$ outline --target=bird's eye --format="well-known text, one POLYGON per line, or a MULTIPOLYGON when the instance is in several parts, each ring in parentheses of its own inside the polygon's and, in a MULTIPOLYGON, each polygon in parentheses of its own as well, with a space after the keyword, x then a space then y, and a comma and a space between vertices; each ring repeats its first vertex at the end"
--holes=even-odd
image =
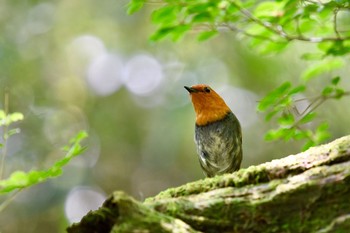
POLYGON ((210 88, 206 87, 204 87, 204 91, 207 93, 210 93, 210 88))

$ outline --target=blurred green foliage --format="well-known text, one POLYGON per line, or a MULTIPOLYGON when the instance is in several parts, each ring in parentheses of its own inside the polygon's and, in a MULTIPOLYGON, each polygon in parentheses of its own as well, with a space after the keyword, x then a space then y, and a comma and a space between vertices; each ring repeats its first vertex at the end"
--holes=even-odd
MULTIPOLYGON (((0 127, 2 127, 2 140, 0 144, 0 158, 1 156, 0 165, 0 194, 5 194, 11 192, 15 190, 20 191, 23 189, 45 181, 50 178, 56 177, 62 174, 62 168, 74 157, 81 154, 85 149, 80 144, 83 139, 87 137, 87 132, 82 131, 69 141, 71 145, 64 148, 67 152, 64 158, 58 161, 52 166, 45 170, 40 171, 36 170, 33 170, 29 172, 19 171, 19 170, 12 172, 8 178, 3 178, 3 172, 6 165, 5 163, 5 159, 8 151, 7 147, 10 137, 20 132, 20 128, 12 128, 13 123, 24 120, 23 114, 18 112, 8 113, 0 108, 0 127)), ((0 205, 0 212, 4 211, 4 210, 11 202, 17 193, 16 193, 11 196, 7 197, 0 205)), ((7 109, 8 100, 8 96, 6 92, 5 97, 5 108, 7 109)))
POLYGON ((23 120, 23 114, 17 112, 9 114, 3 110, 1 108, 0 110, 0 125, 3 129, 2 136, 2 140, 0 143, 0 148, 2 153, 0 153, 1 160, 0 161, 0 180, 2 179, 3 175, 5 157, 7 152, 7 140, 13 135, 19 132, 19 128, 15 128, 9 129, 9 127, 12 123, 23 120))
MULTIPOLYGON (((71 145, 65 146, 64 150, 67 152, 65 156, 54 164, 54 165, 47 169, 41 171, 33 170, 29 172, 18 171, 14 171, 8 178, 0 180, 0 193, 7 193, 17 189, 18 190, 32 186, 41 182, 43 182, 50 178, 56 177, 62 174, 62 168, 69 163, 71 159, 78 155, 82 154, 85 149, 81 144, 82 140, 87 137, 87 133, 81 130, 75 137, 70 140, 71 145)), ((8 118, 14 117, 12 113, 8 118)), ((3 153, 2 156, 6 156, 3 153)))

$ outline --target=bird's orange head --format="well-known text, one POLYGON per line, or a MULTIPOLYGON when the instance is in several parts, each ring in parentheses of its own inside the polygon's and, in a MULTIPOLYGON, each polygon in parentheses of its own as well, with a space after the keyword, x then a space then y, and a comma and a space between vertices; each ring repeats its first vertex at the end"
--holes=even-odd
POLYGON ((203 84, 199 84, 189 87, 185 86, 185 88, 190 94, 196 115, 196 125, 202 126, 222 119, 232 110, 227 106, 225 102, 212 88, 207 85, 203 84))

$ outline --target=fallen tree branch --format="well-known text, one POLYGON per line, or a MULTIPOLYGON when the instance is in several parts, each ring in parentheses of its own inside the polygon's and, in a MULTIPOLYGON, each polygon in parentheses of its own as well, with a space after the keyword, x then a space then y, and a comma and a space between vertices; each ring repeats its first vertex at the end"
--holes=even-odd
POLYGON ((350 225, 350 136, 346 136, 328 144, 312 148, 305 152, 244 169, 234 173, 201 180, 166 190, 154 197, 146 199, 143 203, 137 201, 122 192, 115 192, 103 205, 99 210, 88 213, 80 223, 74 224, 67 231, 69 232, 209 232, 348 232, 350 225))

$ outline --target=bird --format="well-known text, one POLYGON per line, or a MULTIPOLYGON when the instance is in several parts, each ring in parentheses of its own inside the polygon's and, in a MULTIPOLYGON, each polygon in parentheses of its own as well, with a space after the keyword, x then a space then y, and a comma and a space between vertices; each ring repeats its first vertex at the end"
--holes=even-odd
POLYGON ((190 87, 184 86, 185 89, 189 92, 196 116, 195 125, 195 141, 200 165, 204 173, 207 177, 211 177, 227 173, 231 173, 240 169, 243 151, 242 150, 242 133, 240 123, 238 119, 227 105, 221 96, 214 91, 211 87, 205 84, 198 84, 190 87))

